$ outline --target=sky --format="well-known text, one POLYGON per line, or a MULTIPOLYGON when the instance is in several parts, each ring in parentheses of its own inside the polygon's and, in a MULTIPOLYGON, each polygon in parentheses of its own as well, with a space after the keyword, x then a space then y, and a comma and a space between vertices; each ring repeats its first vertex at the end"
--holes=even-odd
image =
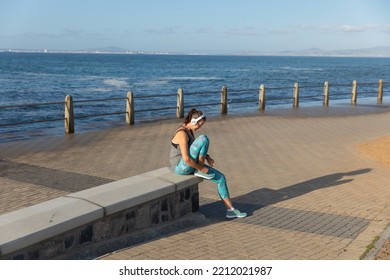
POLYGON ((158 52, 203 53, 266 52, 294 51, 315 48, 329 51, 336 50, 368 48, 378 46, 390 46, 390 0, 272 0, 104 0, 0 0, 0 49, 17 49, 79 50, 96 48, 115 47, 133 51, 158 52))

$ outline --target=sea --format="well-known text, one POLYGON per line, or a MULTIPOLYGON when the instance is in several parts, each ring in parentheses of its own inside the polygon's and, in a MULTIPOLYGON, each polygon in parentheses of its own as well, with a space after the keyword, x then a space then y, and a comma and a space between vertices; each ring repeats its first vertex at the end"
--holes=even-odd
POLYGON ((379 79, 384 81, 385 97, 390 85, 390 58, 333 57, 232 56, 180 55, 110 54, 40 53, 0 52, 0 142, 22 140, 43 136, 64 135, 64 100, 67 95, 71 95, 74 102, 75 126, 76 133, 116 126, 125 125, 126 97, 130 90, 134 97, 136 124, 176 117, 176 94, 179 88, 184 90, 185 111, 195 106, 209 116, 216 116, 220 114, 221 88, 226 85, 228 93, 228 114, 241 114, 252 113, 258 110, 259 86, 263 83, 266 89, 267 108, 292 107, 294 83, 298 83, 300 88, 300 105, 322 105, 324 82, 328 81, 330 88, 330 100, 351 99, 352 81, 357 80, 359 98, 376 98, 379 79))

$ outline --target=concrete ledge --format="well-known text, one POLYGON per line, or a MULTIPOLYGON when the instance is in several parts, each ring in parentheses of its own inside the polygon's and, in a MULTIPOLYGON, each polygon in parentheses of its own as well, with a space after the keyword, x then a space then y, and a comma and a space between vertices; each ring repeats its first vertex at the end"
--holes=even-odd
POLYGON ((199 204, 198 183, 203 180, 194 176, 180 176, 173 173, 166 167, 139 175, 71 194, 9 213, 0 216, 0 259, 38 259, 57 258, 63 254, 69 255, 72 249, 80 251, 83 247, 100 242, 106 242, 111 238, 116 238, 130 234, 142 229, 165 222, 170 222, 198 209, 199 204), (44 252, 39 248, 45 248, 44 252))
POLYGON ((74 228, 85 224, 103 217, 103 210, 102 208, 87 202, 70 198, 61 197, 55 199, 0 216, 0 250, 1 256, 5 255, 36 243, 74 228))

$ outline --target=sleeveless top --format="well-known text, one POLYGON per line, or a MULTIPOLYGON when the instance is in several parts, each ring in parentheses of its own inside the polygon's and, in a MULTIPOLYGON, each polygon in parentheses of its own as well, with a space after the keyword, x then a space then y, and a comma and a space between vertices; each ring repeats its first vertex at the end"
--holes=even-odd
MULTIPOLYGON (((179 144, 176 144, 171 141, 170 158, 170 164, 173 169, 178 165, 182 157, 181 153, 180 146, 179 144)), ((188 143, 188 149, 195 140, 195 138, 192 131, 189 132, 189 131, 182 126, 178 128, 172 137, 172 139, 174 138, 176 134, 180 131, 185 131, 186 135, 187 133, 188 143)))

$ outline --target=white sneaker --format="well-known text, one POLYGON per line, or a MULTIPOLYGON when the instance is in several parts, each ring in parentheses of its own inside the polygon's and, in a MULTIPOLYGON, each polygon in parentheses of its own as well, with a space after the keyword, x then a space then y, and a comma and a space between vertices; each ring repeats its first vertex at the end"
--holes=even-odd
POLYGON ((194 175, 202 178, 205 179, 209 180, 215 177, 215 174, 210 174, 199 171, 201 170, 196 170, 194 173, 194 175))

